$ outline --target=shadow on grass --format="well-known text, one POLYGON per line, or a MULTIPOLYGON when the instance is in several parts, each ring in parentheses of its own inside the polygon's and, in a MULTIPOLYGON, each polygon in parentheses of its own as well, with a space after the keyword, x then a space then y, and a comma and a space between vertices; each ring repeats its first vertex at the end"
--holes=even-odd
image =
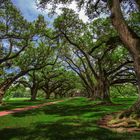
POLYGON ((100 115, 98 116, 103 116, 103 115, 111 113, 116 111, 121 110, 126 108, 124 105, 124 107, 121 105, 104 105, 104 106, 101 104, 93 104, 95 105, 91 104, 78 105, 76 106, 77 105, 63 104, 56 104, 47 106, 37 109, 35 109, 31 110, 18 113, 11 114, 15 117, 19 117, 32 116, 37 115, 43 112, 46 115, 58 115, 63 117, 64 116, 73 116, 75 115, 80 116, 89 112, 94 112, 93 116, 94 115, 95 117, 98 113, 100 115))
POLYGON ((40 114, 44 114, 46 118, 46 120, 39 119, 39 120, 32 123, 31 125, 24 128, 19 127, 15 128, 5 128, 0 130, 0 140, 9 140, 13 139, 22 140, 140 140, 140 134, 138 133, 134 134, 128 133, 119 134, 106 129, 101 128, 96 125, 97 120, 98 120, 103 116, 109 113, 115 112, 124 109, 128 107, 129 106, 117 105, 112 105, 114 106, 107 105, 95 104, 82 100, 84 101, 73 100, 75 101, 70 101, 53 105, 44 107, 39 109, 32 110, 20 113, 13 114, 13 117, 21 118, 27 116, 35 117, 40 114), (58 119, 50 121, 51 120, 47 120, 47 115, 49 116, 54 115, 58 116, 58 119))
POLYGON ((34 124, 34 129, 20 128, 13 129, 15 128, 6 128, 2 130, 0 130, 0 135, 2 139, 0 140, 10 140, 14 138, 15 139, 20 140, 138 140, 140 139, 140 135, 138 134, 133 135, 131 134, 120 134, 101 128, 94 126, 89 123, 84 123, 78 126, 78 125, 76 126, 68 124, 63 123, 63 121, 62 120, 54 123, 49 123, 43 124, 45 123, 40 123, 34 124))
POLYGON ((46 102, 44 101, 39 101, 41 100, 34 101, 30 102, 32 101, 26 100, 24 101, 12 101, 14 102, 10 101, 5 103, 4 105, 0 106, 0 111, 9 110, 16 108, 20 108, 28 106, 36 105, 46 102))

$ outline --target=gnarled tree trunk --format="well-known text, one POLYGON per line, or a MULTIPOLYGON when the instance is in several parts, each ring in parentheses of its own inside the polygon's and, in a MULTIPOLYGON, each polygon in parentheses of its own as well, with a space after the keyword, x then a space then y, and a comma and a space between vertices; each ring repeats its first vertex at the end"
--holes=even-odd
POLYGON ((109 88, 110 86, 107 80, 106 81, 100 80, 98 80, 98 84, 97 82, 96 86, 94 86, 92 93, 92 98, 95 100, 99 99, 103 101, 104 102, 106 102, 111 103, 109 91, 109 88))
POLYGON ((111 103, 109 91, 109 86, 106 81, 102 82, 101 82, 99 87, 100 93, 100 97, 102 101, 107 103, 111 103))
POLYGON ((111 17, 113 25, 116 29, 117 30, 122 41, 125 45, 126 47, 129 51, 134 61, 134 66, 137 78, 138 83, 139 97, 137 102, 128 110, 126 114, 127 114, 128 117, 132 112, 135 112, 136 114, 140 114, 140 37, 132 30, 130 28, 126 23, 124 18, 120 7, 120 3, 119 0, 112 0, 112 2, 109 7, 111 11, 112 14, 111 17))

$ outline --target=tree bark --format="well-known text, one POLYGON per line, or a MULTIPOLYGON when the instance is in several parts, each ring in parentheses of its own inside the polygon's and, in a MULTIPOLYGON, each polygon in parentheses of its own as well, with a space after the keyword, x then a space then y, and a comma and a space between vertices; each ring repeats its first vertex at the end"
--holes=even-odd
POLYGON ((139 11, 140 9, 140 0, 135 0, 137 4, 139 11))
POLYGON ((51 94, 47 92, 46 95, 46 99, 50 99, 50 96, 51 94))
POLYGON ((0 84, 0 92, 1 90, 0 95, 0 103, 2 103, 2 98, 3 98, 5 94, 8 89, 12 84, 14 82, 20 77, 24 75, 33 69, 29 69, 31 70, 22 71, 13 77, 11 78, 9 78, 4 81, 0 84))
POLYGON ((109 83, 106 81, 98 80, 98 84, 97 82, 96 86, 94 86, 93 91, 90 92, 92 92, 92 96, 90 97, 94 100, 98 100, 97 99, 103 100, 101 101, 108 103, 106 102, 111 103, 109 91, 109 87, 110 87, 109 83))
POLYGON ((2 100, 5 94, 5 92, 3 88, 0 88, 0 104, 4 103, 2 101, 2 100))
POLYGON ((58 94, 56 92, 54 95, 55 100, 56 99, 58 99, 58 94))
POLYGON ((110 97, 110 86, 108 81, 104 81, 103 83, 103 87, 102 100, 107 103, 112 103, 110 97))
POLYGON ((125 20, 122 13, 120 6, 120 4, 119 0, 112 0, 112 4, 110 5, 109 6, 109 7, 111 11, 111 17, 113 25, 116 29, 117 30, 122 41, 125 45, 126 47, 129 51, 134 61, 134 66, 137 78, 138 84, 137 82, 138 86, 139 98, 137 102, 130 108, 128 112, 131 114, 133 112, 140 113, 140 37, 129 27, 125 21, 125 20))
POLYGON ((31 99, 29 100, 34 101, 35 101, 37 96, 37 88, 33 88, 35 87, 31 88, 31 99))
POLYGON ((50 99, 50 96, 52 92, 51 93, 48 87, 48 85, 46 85, 46 86, 41 89, 45 92, 45 95, 46 93, 45 99, 50 99))
POLYGON ((4 101, 2 101, 7 89, 10 87, 13 82, 12 79, 8 79, 6 80, 2 83, 0 85, 0 104, 4 103, 2 102, 4 101))

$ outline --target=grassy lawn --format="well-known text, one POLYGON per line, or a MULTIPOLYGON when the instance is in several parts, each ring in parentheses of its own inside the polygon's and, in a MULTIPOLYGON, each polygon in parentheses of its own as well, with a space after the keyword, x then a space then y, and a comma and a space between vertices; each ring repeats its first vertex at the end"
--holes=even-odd
POLYGON ((28 106, 36 105, 44 103, 53 101, 57 100, 61 100, 59 99, 55 99, 43 100, 45 99, 41 100, 43 99, 39 99, 36 101, 30 101, 29 102, 30 98, 11 98, 10 100, 6 101, 4 101, 4 105, 2 106, 0 106, 0 111, 6 110, 10 110, 16 108, 20 108, 28 106))
POLYGON ((113 101, 123 105, 115 105, 111 106, 107 105, 96 105, 97 102, 87 100, 86 98, 75 98, 70 100, 65 100, 65 101, 57 104, 48 106, 38 109, 28 111, 21 113, 19 113, 2 117, 0 117, 0 140, 140 140, 140 133, 124 133, 122 134, 110 131, 99 127, 96 123, 100 118, 106 114, 113 112, 119 111, 127 108, 134 102, 134 98, 122 99, 116 99, 113 101))

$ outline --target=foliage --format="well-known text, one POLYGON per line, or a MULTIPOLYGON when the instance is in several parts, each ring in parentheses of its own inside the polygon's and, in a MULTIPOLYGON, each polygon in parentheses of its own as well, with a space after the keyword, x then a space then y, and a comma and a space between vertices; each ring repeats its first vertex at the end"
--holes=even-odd
MULTIPOLYGON (((60 49, 60 53, 61 59, 67 63, 68 67, 78 74, 82 82, 85 89, 90 96, 96 92, 97 86, 99 86, 98 89, 103 89, 107 85, 111 86, 115 84, 123 83, 128 82, 136 82, 135 75, 133 69, 132 63, 132 59, 127 50, 123 46, 123 44, 119 37, 117 33, 112 26, 110 20, 107 18, 102 18, 95 20, 91 23, 85 24, 81 21, 76 13, 72 10, 64 8, 62 14, 55 20, 54 24, 55 30, 61 34, 60 39, 60 49)), ((102 91, 98 91, 98 94, 101 94, 102 91)), ((105 88, 104 90, 103 92, 105 92, 105 88)))
MULTIPOLYGON (((55 19, 53 25, 49 29, 48 23, 42 15, 39 15, 37 19, 31 23, 26 21, 21 14, 19 10, 14 6, 10 0, 7 0, 1 4, 2 7, 0 11, 1 15, 1 22, 0 26, 1 32, 1 46, 2 48, 0 53, 2 57, 0 68, 1 77, 0 82, 1 83, 0 88, 6 90, 15 82, 21 82, 26 87, 34 90, 36 86, 36 92, 42 89, 45 93, 49 92, 57 95, 58 94, 62 96, 66 95, 70 95, 76 91, 87 92, 90 96, 95 93, 102 99, 104 94, 108 93, 109 97, 109 89, 111 86, 129 83, 137 84, 136 76, 134 71, 132 58, 126 48, 124 48, 124 44, 119 35, 111 24, 111 20, 107 17, 100 17, 89 23, 84 23, 73 10, 66 8, 62 8, 62 14, 55 19), (19 20, 15 20, 17 17, 19 20)), ((127 17, 127 22, 135 31, 139 33, 139 17, 139 13, 131 13, 133 14, 127 17)), ((90 10, 94 10, 93 3, 86 1, 77 1, 78 7, 86 6, 86 12, 91 16, 90 10)), ((73 2, 72 0, 64 1, 59 0, 55 2, 51 0, 47 1, 40 1, 40 5, 44 5, 51 2, 53 6, 61 2, 64 4, 73 2)), ((103 1, 99 1, 99 6, 103 7, 106 5, 103 1)), ((101 10, 99 7, 96 12, 101 10)), ((107 11, 104 8, 103 11, 107 11)))
MULTIPOLYGON (((37 7, 44 9, 48 7, 48 5, 51 5, 52 7, 51 11, 54 13, 56 8, 57 8, 59 4, 68 5, 73 4, 71 3, 75 3, 80 11, 81 9, 85 11, 86 15, 88 15, 89 18, 92 19, 96 18, 103 15, 109 16, 110 14, 109 8, 107 7, 111 7, 113 2, 113 0, 99 0, 95 1, 87 0, 77 0, 79 1, 73 0, 39 0, 37 5, 39 6, 37 7)), ((139 0, 120 0, 120 2, 122 6, 123 11, 125 14, 125 15, 129 16, 129 13, 136 11, 139 9, 140 9, 140 4, 139 0)))
POLYGON ((120 85, 112 86, 110 91, 112 92, 110 93, 112 98, 119 97, 125 98, 130 97, 137 97, 137 90, 135 86, 131 84, 122 84, 124 85, 120 85))

